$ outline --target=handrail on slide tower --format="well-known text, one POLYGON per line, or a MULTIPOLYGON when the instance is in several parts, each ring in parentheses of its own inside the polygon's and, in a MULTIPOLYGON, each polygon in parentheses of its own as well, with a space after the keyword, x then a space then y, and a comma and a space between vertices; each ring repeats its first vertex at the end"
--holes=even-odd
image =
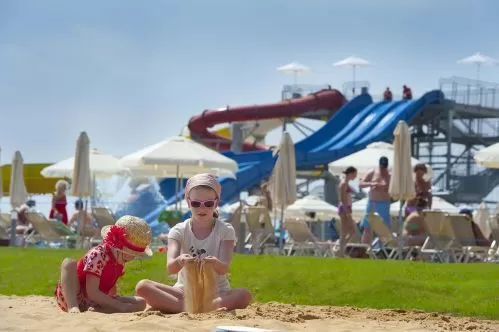
MULTIPOLYGON (((207 131, 209 127, 215 125, 218 121, 235 122, 233 121, 255 120, 255 118, 246 118, 250 111, 259 110, 260 120, 270 109, 279 111, 277 117, 292 117, 311 110, 304 107, 316 107, 325 108, 318 96, 337 96, 336 98, 326 97, 334 105, 343 105, 322 127, 312 134, 295 144, 296 168, 304 169, 329 163, 365 148, 369 144, 378 141, 391 141, 395 127, 400 119, 409 122, 429 104, 441 103, 444 99, 443 93, 439 90, 433 90, 414 100, 383 101, 374 103, 370 94, 361 94, 345 104, 343 96, 335 90, 330 90, 329 94, 322 91, 306 97, 291 101, 275 104, 268 108, 261 106, 249 106, 243 108, 245 116, 236 118, 227 117, 230 113, 239 114, 236 109, 224 111, 206 111, 202 114, 192 118, 189 127, 194 134, 202 134, 198 138, 220 138, 207 131), (306 102, 299 103, 303 98, 306 102), (195 126, 191 125, 194 120, 195 126)), ((222 153, 238 162, 239 167, 235 179, 227 177, 219 179, 222 186, 221 204, 229 202, 237 198, 240 192, 257 185, 265 178, 271 174, 276 158, 270 150, 261 150, 238 153, 223 151, 222 153)), ((174 204, 178 198, 182 199, 182 192, 177 196, 167 197, 166 204, 160 206, 149 213, 143 218, 152 223, 168 205, 174 204)), ((225 139, 225 151, 230 147, 230 140, 225 139)), ((250 149, 246 145, 245 152, 250 149)))

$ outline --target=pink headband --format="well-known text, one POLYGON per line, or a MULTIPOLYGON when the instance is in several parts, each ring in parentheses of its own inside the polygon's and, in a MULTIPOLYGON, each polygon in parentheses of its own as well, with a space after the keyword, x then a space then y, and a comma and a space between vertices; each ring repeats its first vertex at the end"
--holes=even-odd
POLYGON ((185 190, 185 194, 186 200, 190 192, 193 188, 201 186, 205 186, 210 188, 215 191, 218 199, 220 199, 221 193, 221 186, 218 182, 215 176, 209 173, 203 173, 192 176, 189 180, 188 179, 185 190))

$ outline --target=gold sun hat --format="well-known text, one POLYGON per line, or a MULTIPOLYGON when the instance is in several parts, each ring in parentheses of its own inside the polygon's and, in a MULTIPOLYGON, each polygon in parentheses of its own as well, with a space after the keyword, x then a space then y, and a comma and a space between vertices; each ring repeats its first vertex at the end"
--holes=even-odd
POLYGON ((118 219, 114 225, 104 226, 101 231, 101 235, 103 239, 103 243, 107 244, 128 254, 135 256, 152 256, 152 251, 150 247, 150 244, 152 240, 152 231, 148 223, 144 219, 129 215, 125 215, 118 219))

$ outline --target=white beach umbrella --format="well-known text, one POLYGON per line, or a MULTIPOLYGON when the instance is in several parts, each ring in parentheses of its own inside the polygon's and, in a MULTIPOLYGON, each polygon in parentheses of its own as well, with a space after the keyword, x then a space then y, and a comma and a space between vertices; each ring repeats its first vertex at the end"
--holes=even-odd
POLYGON ((244 198, 246 199, 240 199, 242 200, 230 204, 226 204, 222 206, 220 210, 226 213, 232 214, 233 213, 238 209, 241 204, 251 206, 255 206, 260 200, 262 198, 258 195, 251 195, 244 198))
POLYGON ((10 203, 12 208, 16 209, 26 202, 28 195, 25 184, 24 177, 24 165, 23 158, 20 151, 16 151, 12 163, 10 185, 9 193, 10 197, 10 203))
POLYGON ((477 164, 488 168, 495 169, 499 169, 499 143, 491 145, 480 150, 475 153, 474 158, 477 164))
MULTIPOLYGON (((24 179, 24 165, 23 158, 20 152, 16 150, 11 166, 11 173, 9 193, 10 197, 10 203, 13 210, 17 209, 27 201, 28 195, 25 184, 24 179)), ((17 218, 17 214, 13 212, 11 219, 11 236, 10 241, 11 247, 15 245, 16 234, 17 218)))
MULTIPOLYGON (((433 196, 432 199, 432 210, 439 211, 441 211, 452 214, 456 214, 459 213, 459 208, 448 202, 442 198, 437 196, 433 196)), ((399 210, 400 207, 399 202, 395 202, 390 205, 390 213, 393 217, 398 216, 399 210)))
POLYGON ((308 221, 320 222, 321 235, 321 239, 325 239, 326 226, 326 222, 338 216, 338 210, 335 206, 328 203, 315 196, 309 195, 297 200, 286 208, 284 213, 286 218, 290 218, 308 221))
POLYGON ((120 160, 122 165, 130 170, 134 176, 145 176, 166 177, 191 176, 198 173, 209 172, 219 176, 232 176, 237 171, 238 167, 237 163, 233 160, 188 138, 180 136, 175 136, 125 156, 120 160))
MULTIPOLYGON (((90 142, 86 132, 81 132, 78 138, 76 146, 75 153, 72 178, 71 193, 72 196, 83 197, 89 197, 93 195, 93 190, 92 179, 90 171, 90 142)), ((78 219, 78 227, 79 241, 82 248, 83 246, 82 237, 84 226, 82 221, 78 219)), ((85 211, 87 210, 88 200, 85 200, 85 211)))
POLYGON ((394 131, 394 161, 389 190, 390 195, 393 199, 403 201, 414 198, 416 195, 414 181, 412 175, 413 171, 411 163, 411 139, 407 123, 403 121, 399 121, 394 131))
POLYGON ((291 74, 293 75, 294 83, 295 85, 297 82, 297 77, 302 74, 308 73, 310 72, 310 68, 300 63, 295 61, 285 65, 278 67, 277 70, 284 73, 291 74))
POLYGON ((476 67, 476 77, 477 81, 480 80, 480 71, 482 66, 486 66, 495 65, 499 64, 499 61, 490 57, 480 53, 481 52, 477 52, 477 53, 457 61, 458 64, 475 65, 476 67))
MULTIPOLYGON (((379 158, 383 156, 387 157, 389 161, 389 169, 392 170, 394 162, 394 146, 391 144, 383 142, 375 142, 370 144, 364 149, 340 159, 329 164, 329 168, 330 172, 337 175, 342 173, 347 167, 352 166, 358 169, 358 177, 362 178, 371 170, 379 166, 379 158)), ((430 179, 432 175, 432 170, 430 165, 426 165, 427 169, 426 179, 430 179)), ((412 157, 410 160, 412 168, 413 167, 421 162, 420 161, 412 157)))
MULTIPOLYGON (((96 148, 90 149, 89 162, 90 170, 92 177, 109 177, 121 174, 125 175, 129 173, 129 171, 126 167, 122 166, 120 160, 112 155, 106 154, 96 148)), ((50 178, 51 177, 60 178, 64 177, 71 178, 73 174, 75 162, 75 156, 71 157, 46 167, 40 172, 42 176, 50 178)))
POLYGON ((275 206, 280 206, 281 210, 280 231, 280 249, 282 249, 283 244, 284 226, 283 228, 284 211, 286 207, 292 204, 296 201, 296 165, 294 145, 290 135, 288 132, 283 132, 278 150, 278 157, 269 182, 269 187, 274 207, 275 206))
POLYGON ((432 196, 432 210, 438 210, 443 211, 449 213, 459 213, 459 208, 440 197, 436 196, 432 196))
MULTIPOLYGON (((235 177, 234 173, 238 170, 238 164, 233 160, 211 149, 188 138, 180 136, 175 136, 125 156, 120 160, 123 166, 129 168, 134 177, 148 176, 152 176, 164 178, 177 178, 176 192, 180 192, 180 178, 192 176, 199 173, 208 172, 218 176, 222 176, 235 177)), ((176 202, 178 202, 178 196, 176 202)))
POLYGON ((74 160, 73 171, 71 178, 72 178, 71 193, 72 196, 83 197, 87 197, 92 195, 92 183, 90 169, 90 155, 89 146, 90 142, 88 136, 86 132, 82 132, 79 137, 77 141, 74 160))
POLYGON ((285 214, 286 218, 293 218, 310 219, 309 214, 314 213, 316 217, 312 220, 317 220, 326 221, 338 216, 338 210, 335 206, 328 203, 313 195, 309 195, 297 200, 292 204, 288 206, 285 210, 285 214))
POLYGON ((272 200, 275 204, 275 205, 288 206, 292 204, 296 201, 296 167, 294 145, 291 137, 288 132, 283 132, 278 150, 277 149, 278 156, 270 181, 270 189, 272 200))
POLYGON ((407 123, 403 121, 399 121, 394 131, 394 164, 389 187, 390 196, 394 199, 400 201, 399 207, 398 226, 398 251, 401 258, 402 258, 403 239, 402 240, 403 226, 403 206, 406 200, 413 199, 416 195, 414 181, 412 175, 413 172, 411 164, 411 139, 407 123))
POLYGON ((353 82, 356 82, 356 71, 357 67, 362 67, 371 65, 372 64, 368 61, 355 55, 346 58, 333 64, 334 67, 351 67, 353 71, 353 82))
POLYGON ((492 232, 491 227, 489 223, 490 214, 488 209, 485 203, 483 201, 479 206, 479 207, 475 213, 473 220, 479 227, 485 237, 488 238, 492 232))

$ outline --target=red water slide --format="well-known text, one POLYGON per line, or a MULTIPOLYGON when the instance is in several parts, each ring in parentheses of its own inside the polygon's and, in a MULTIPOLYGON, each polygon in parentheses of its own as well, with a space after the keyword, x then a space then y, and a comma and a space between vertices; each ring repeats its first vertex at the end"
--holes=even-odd
MULTIPOLYGON (((208 129, 218 124, 235 122, 292 117, 296 117, 304 113, 327 109, 337 111, 346 101, 345 97, 337 90, 333 89, 327 89, 311 94, 301 98, 286 100, 278 103, 230 108, 222 111, 214 110, 205 110, 202 114, 192 117, 189 121, 188 126, 192 138, 221 151, 230 150, 231 140, 225 138, 217 134, 208 131, 208 129)), ((243 151, 251 151, 268 149, 265 145, 254 144, 245 142, 243 145, 243 151)))

